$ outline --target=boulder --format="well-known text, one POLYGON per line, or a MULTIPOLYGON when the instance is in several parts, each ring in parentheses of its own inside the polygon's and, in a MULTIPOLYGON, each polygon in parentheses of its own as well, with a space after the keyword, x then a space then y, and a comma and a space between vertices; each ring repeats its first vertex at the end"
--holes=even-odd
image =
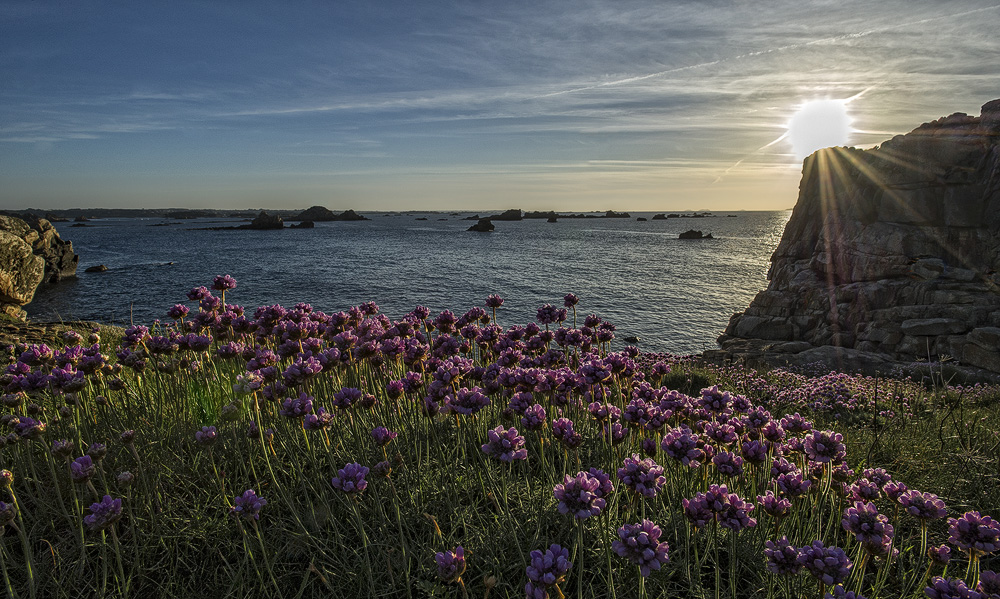
POLYGON ((38 237, 31 242, 34 253, 42 257, 45 262, 45 270, 42 283, 55 283, 65 278, 75 276, 79 261, 79 256, 74 253, 72 242, 61 238, 54 226, 47 219, 34 217, 25 217, 25 221, 38 237))
POLYGON ((478 222, 467 229, 468 231, 481 232, 490 232, 494 231, 495 227, 490 218, 481 218, 478 222))
POLYGON ((100 273, 108 271, 108 267, 103 264, 91 266, 85 269, 84 273, 100 273))
POLYGON ((678 239, 688 240, 707 239, 712 239, 713 237, 711 233, 707 234, 703 234, 702 230, 689 230, 679 234, 678 239))
POLYGON ((857 365, 858 356, 886 365, 926 360, 958 359, 957 368, 971 367, 1000 374, 1000 174, 1000 99, 985 104, 979 117, 955 114, 930 122, 871 149, 830 148, 816 152, 804 161, 798 199, 781 239, 772 256, 767 290, 759 294, 743 313, 734 315, 720 341, 722 354, 741 359, 775 355, 772 341, 807 342, 817 347, 784 357, 790 360, 821 359, 831 365, 857 365))
POLYGON ((19 236, 11 232, 0 229, 0 311, 16 318, 23 319, 25 314, 21 306, 28 304, 33 299, 36 289, 43 279, 45 268, 44 258, 33 253, 31 245, 19 236))
POLYGON ((295 229, 310 229, 315 228, 315 223, 309 220, 305 220, 297 224, 290 225, 289 229, 290 228, 295 229))

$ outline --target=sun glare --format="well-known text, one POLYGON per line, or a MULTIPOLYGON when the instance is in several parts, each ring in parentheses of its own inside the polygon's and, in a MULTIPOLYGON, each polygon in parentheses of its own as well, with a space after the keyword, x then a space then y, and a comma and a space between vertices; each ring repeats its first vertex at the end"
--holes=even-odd
POLYGON ((787 126, 787 138, 791 144, 796 158, 800 161, 817 150, 829 147, 846 145, 852 132, 851 123, 844 100, 816 100, 804 103, 792 117, 787 126))

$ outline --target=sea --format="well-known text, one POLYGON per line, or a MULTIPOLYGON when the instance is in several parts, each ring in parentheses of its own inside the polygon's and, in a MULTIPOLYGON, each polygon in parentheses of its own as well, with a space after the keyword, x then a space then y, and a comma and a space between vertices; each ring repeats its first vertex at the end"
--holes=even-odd
POLYGON ((640 350, 687 355, 713 348, 733 313, 742 311, 766 284, 769 261, 792 212, 786 211, 717 212, 701 218, 652 219, 654 213, 633 213, 627 218, 496 221, 492 233, 468 232, 470 213, 363 213, 369 221, 316 223, 315 229, 253 230, 202 230, 245 224, 237 219, 98 219, 79 227, 57 223, 61 238, 71 240, 80 259, 77 276, 40 289, 26 311, 33 320, 92 320, 109 324, 151 324, 176 303, 188 303, 186 294, 193 286, 210 286, 215 275, 231 274, 239 284, 225 299, 253 311, 256 306, 278 304, 290 307, 301 301, 330 314, 372 300, 389 318, 398 319, 418 305, 461 314, 496 293, 505 300, 496 317, 500 326, 522 325, 534 319, 538 308, 548 303, 560 307, 567 292, 578 295, 577 323, 592 313, 616 325, 617 344, 636 336, 640 350), (690 228, 712 234, 713 239, 681 240, 677 236, 690 228), (86 267, 105 264, 106 272, 86 273, 86 267))

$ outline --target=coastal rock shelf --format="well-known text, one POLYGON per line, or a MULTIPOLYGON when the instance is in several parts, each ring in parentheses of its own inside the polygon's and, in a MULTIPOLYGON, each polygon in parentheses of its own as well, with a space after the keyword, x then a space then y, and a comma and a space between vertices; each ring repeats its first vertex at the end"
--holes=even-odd
POLYGON ((958 113, 921 126, 872 149, 832 148, 817 152, 805 159, 798 200, 771 262, 768 288, 760 292, 745 311, 734 315, 719 341, 721 348, 707 357, 757 360, 773 364, 825 361, 832 366, 854 366, 868 371, 902 362, 947 361, 1000 374, 1000 163, 1000 99, 983 105, 980 118, 958 113))

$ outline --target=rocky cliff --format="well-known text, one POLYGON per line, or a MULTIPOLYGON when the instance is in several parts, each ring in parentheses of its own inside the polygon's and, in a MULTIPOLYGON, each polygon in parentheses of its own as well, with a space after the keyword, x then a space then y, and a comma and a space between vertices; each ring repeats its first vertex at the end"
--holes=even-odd
POLYGON ((21 307, 31 301, 39 284, 56 282, 66 277, 75 275, 79 258, 73 251, 72 242, 62 240, 54 227, 48 220, 35 217, 20 218, 0 214, 0 313, 21 319, 26 315, 21 307))
POLYGON ((820 151, 805 159, 798 199, 780 242, 771 259, 768 288, 760 292, 745 311, 733 316, 713 357, 746 357, 773 363, 837 362, 831 366, 872 370, 879 365, 920 360, 946 360, 1000 374, 1000 99, 984 104, 979 118, 958 113, 921 126, 869 150, 833 148, 820 151))

